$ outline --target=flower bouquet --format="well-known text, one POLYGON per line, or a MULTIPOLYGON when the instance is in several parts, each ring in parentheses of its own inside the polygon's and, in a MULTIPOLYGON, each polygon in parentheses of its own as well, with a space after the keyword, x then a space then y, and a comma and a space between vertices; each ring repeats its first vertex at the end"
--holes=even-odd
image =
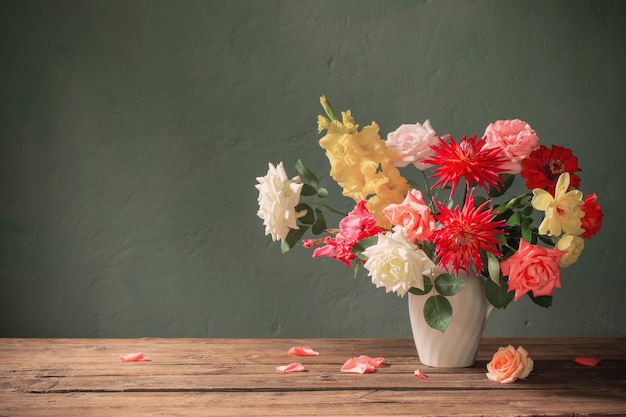
POLYGON ((306 248, 314 248, 312 257, 331 257, 358 271, 362 265, 374 284, 403 297, 407 292, 428 297, 424 306, 424 318, 431 328, 444 332, 452 319, 453 310, 447 298, 461 291, 467 279, 460 275, 483 277, 487 301, 496 308, 502 308, 526 295, 538 306, 550 307, 554 288, 561 288, 561 269, 574 264, 583 250, 585 242, 601 229, 603 214, 595 193, 585 196, 581 193, 578 160, 569 149, 554 145, 549 147, 539 144, 539 137, 529 124, 520 120, 499 120, 489 124, 480 138, 475 135, 456 140, 449 135, 437 135, 430 122, 402 125, 382 140, 376 122, 359 129, 348 109, 338 118, 324 96, 319 100, 327 116, 318 116, 318 132, 326 132, 319 142, 330 163, 330 175, 342 189, 343 195, 355 201, 355 208, 348 213, 341 213, 322 201, 329 194, 316 177, 300 160, 294 165, 299 175, 289 178, 282 163, 270 165, 266 175, 258 178, 258 216, 263 219, 265 231, 285 252, 301 241, 306 248), (526 191, 518 195, 506 196, 518 174, 525 182, 526 191), (337 227, 328 227, 326 217, 330 212, 341 216, 337 227))

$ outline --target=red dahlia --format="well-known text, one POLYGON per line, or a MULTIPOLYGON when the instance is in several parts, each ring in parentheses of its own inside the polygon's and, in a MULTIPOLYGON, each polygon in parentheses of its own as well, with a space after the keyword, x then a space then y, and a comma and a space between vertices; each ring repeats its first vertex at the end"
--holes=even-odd
POLYGON ((526 179, 526 187, 531 190, 537 188, 543 189, 548 191, 554 195, 555 187, 559 177, 562 173, 567 172, 570 174, 570 186, 574 188, 578 189, 580 185, 580 178, 573 173, 582 171, 578 166, 578 159, 573 154, 571 150, 560 146, 554 145, 549 149, 544 145, 540 145, 540 147, 531 153, 528 158, 522 160, 523 169, 521 172, 521 176, 526 179))
POLYGON ((440 264, 452 269, 457 276, 460 269, 469 274, 470 259, 474 263, 476 272, 480 273, 484 269, 481 257, 481 249, 497 256, 502 256, 497 245, 500 241, 497 236, 505 233, 500 228, 505 226, 505 220, 493 221, 495 215, 489 201, 484 202, 481 206, 475 208, 472 189, 462 210, 457 206, 453 211, 437 201, 435 203, 439 212, 435 219, 441 224, 441 228, 431 233, 426 239, 436 245, 435 255, 440 264))
POLYGON ((465 179, 468 191, 471 186, 476 185, 486 190, 491 186, 499 188, 502 182, 499 174, 507 170, 502 166, 508 161, 502 157, 500 148, 487 148, 485 138, 477 141, 475 135, 470 138, 463 137, 458 144, 451 136, 447 143, 440 136, 438 146, 430 146, 436 152, 433 157, 422 162, 436 165, 430 178, 438 178, 432 189, 442 184, 442 188, 452 183, 451 196, 462 178, 465 179))

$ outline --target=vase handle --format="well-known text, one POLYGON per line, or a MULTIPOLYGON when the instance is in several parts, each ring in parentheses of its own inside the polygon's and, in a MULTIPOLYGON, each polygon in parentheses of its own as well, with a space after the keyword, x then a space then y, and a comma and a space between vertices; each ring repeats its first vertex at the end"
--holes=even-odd
POLYGON ((483 329, 485 327, 488 320, 491 314, 495 308, 492 304, 487 304, 486 312, 483 325, 483 329))

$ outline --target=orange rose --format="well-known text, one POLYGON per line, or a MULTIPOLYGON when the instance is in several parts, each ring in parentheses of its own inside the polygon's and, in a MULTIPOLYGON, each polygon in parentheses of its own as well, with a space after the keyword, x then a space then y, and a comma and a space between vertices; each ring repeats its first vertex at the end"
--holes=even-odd
POLYGON ((493 357, 491 362, 487 363, 487 376, 490 380, 502 383, 511 383, 518 379, 523 379, 527 377, 533 369, 534 361, 528 356, 528 352, 521 346, 516 350, 510 345, 506 347, 500 347, 493 357))

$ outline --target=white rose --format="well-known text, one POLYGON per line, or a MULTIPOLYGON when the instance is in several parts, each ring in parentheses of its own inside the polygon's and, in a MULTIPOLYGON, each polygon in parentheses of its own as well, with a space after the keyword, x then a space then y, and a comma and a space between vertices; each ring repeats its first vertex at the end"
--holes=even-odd
POLYGON ((566 267, 576 262, 578 258, 581 254, 584 248, 584 240, 580 237, 569 234, 564 234, 559 240, 556 245, 556 249, 562 250, 567 252, 560 258, 559 265, 562 267, 566 267))
POLYGON ((265 235, 271 234, 273 242, 279 239, 284 242, 290 229, 298 229, 296 219, 305 215, 307 211, 295 212, 295 207, 299 202, 301 189, 303 185, 299 176, 289 179, 288 178, 282 162, 275 167, 269 162, 269 169, 266 176, 256 178, 259 183, 255 186, 259 191, 258 201, 259 207, 257 214, 263 221, 265 228, 265 235))
POLYGON ((387 293, 394 291, 402 298, 412 286, 424 290, 423 273, 436 266, 421 249, 407 240, 403 229, 399 228, 392 233, 378 234, 378 243, 369 247, 362 253, 368 258, 364 265, 377 288, 385 287, 387 293))
POLYGON ((394 166, 399 167, 405 167, 412 162, 418 169, 423 170, 432 166, 432 164, 424 164, 421 161, 434 155, 434 151, 429 146, 438 144, 438 138, 429 121, 430 120, 426 120, 423 125, 417 123, 413 125, 409 124, 403 124, 394 131, 388 134, 386 142, 387 147, 395 153, 397 158, 394 162, 394 166))

